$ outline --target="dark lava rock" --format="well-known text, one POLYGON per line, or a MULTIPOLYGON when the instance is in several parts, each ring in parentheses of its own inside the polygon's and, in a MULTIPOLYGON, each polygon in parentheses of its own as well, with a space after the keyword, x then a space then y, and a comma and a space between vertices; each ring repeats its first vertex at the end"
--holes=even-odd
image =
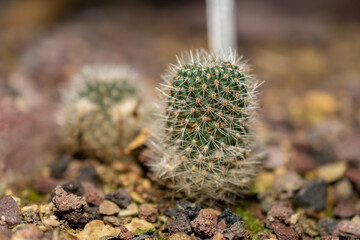
POLYGON ((339 222, 333 234, 333 235, 338 236, 341 238, 347 238, 356 239, 360 239, 360 225, 348 220, 343 220, 339 222))
POLYGON ((294 240, 299 239, 299 237, 297 233, 291 228, 282 223, 274 223, 272 228, 277 236, 279 240, 294 240))
POLYGON ((95 220, 98 219, 100 220, 101 218, 100 211, 99 213, 99 208, 97 207, 89 207, 85 206, 84 209, 85 212, 88 216, 89 221, 95 220))
POLYGON ((87 214, 77 211, 70 211, 68 212, 62 213, 61 216, 63 218, 68 222, 70 226, 78 228, 78 227, 82 227, 86 225, 89 221, 87 214))
POLYGON ((337 221, 335 219, 326 217, 321 219, 320 219, 318 223, 318 227, 325 230, 328 234, 332 234, 336 228, 337 226, 337 221))
POLYGON ((124 189, 120 188, 119 189, 106 195, 105 198, 105 199, 113 202, 118 205, 121 209, 126 209, 129 205, 131 203, 131 199, 129 195, 124 189))
POLYGON ((118 228, 120 229, 120 233, 118 237, 121 240, 128 240, 133 239, 134 235, 129 231, 128 230, 126 227, 122 226, 118 228))
POLYGON ((54 161, 50 167, 50 171, 51 177, 58 179, 58 178, 62 178, 64 173, 66 170, 71 160, 71 156, 69 155, 66 155, 62 156, 58 159, 55 161, 54 161))
POLYGON ((220 220, 224 219, 227 227, 229 227, 235 223, 241 221, 242 221, 242 217, 237 215, 234 213, 228 208, 227 207, 218 217, 218 221, 222 221, 220 220))
POLYGON ((168 231, 172 234, 174 234, 180 232, 185 232, 186 234, 190 234, 192 231, 189 218, 188 217, 185 213, 178 212, 172 219, 169 219, 168 226, 168 231))
POLYGON ((166 216, 172 218, 170 217, 175 217, 178 212, 178 210, 175 206, 175 208, 168 208, 164 210, 163 214, 166 216))
POLYGON ((90 165, 85 165, 87 166, 82 166, 78 171, 78 175, 76 179, 81 182, 84 181, 89 182, 95 184, 98 177, 98 175, 94 166, 90 165))
POLYGON ((326 190, 327 186, 325 182, 320 178, 316 178, 303 186, 299 191, 294 197, 294 203, 300 206, 310 207, 312 210, 319 211, 323 209, 325 205, 326 195, 326 190))
POLYGON ((333 213, 333 214, 335 217, 342 218, 349 218, 353 217, 356 213, 356 212, 355 208, 351 202, 341 202, 334 208, 333 213))
POLYGON ((86 203, 84 198, 71 193, 67 193, 61 186, 57 186, 54 192, 55 196, 51 199, 55 206, 54 210, 58 217, 67 220, 69 224, 74 227, 81 227, 85 225, 88 221, 87 214, 83 214, 83 209, 86 203))
POLYGON ((209 209, 202 209, 199 213, 197 217, 190 223, 192 228, 193 228, 195 234, 202 238, 210 238, 215 234, 218 217, 209 209))
POLYGON ((181 200, 179 203, 178 201, 177 211, 183 211, 189 218, 191 220, 195 219, 198 215, 200 210, 201 210, 201 207, 196 205, 197 204, 192 204, 186 201, 182 202, 181 200))
MULTIPOLYGON (((80 181, 76 180, 72 180, 70 181, 65 183, 60 186, 68 193, 70 193, 74 194, 78 196, 82 196, 82 189, 81 191, 82 186, 80 181)), ((54 188, 50 196, 50 201, 52 200, 55 195, 55 190, 54 188)))
POLYGON ((21 223, 20 214, 16 203, 14 199, 9 195, 5 196, 0 200, 0 218, 5 218, 5 222, 7 226, 8 227, 12 227, 17 225, 21 223))
POLYGON ((103 197, 102 197, 100 192, 95 188, 92 188, 84 194, 85 201, 90 205, 88 206, 100 206, 101 202, 103 201, 103 197))
POLYGON ((268 213, 265 222, 267 227, 273 229, 274 227, 273 225, 276 223, 290 224, 290 217, 292 213, 292 210, 289 202, 274 202, 272 205, 272 207, 268 213))
POLYGON ((37 192, 42 194, 46 194, 51 193, 58 183, 53 179, 48 177, 40 176, 36 176, 33 180, 32 184, 32 188, 37 192))
POLYGON ((144 219, 150 222, 155 223, 157 219, 158 215, 158 210, 155 208, 147 206, 143 206, 143 205, 139 207, 139 218, 144 219))
POLYGON ((61 212, 74 211, 76 211, 80 210, 84 207, 86 203, 83 197, 81 197, 71 193, 67 193, 62 187, 58 185, 55 189, 55 194, 52 200, 57 210, 61 212))
POLYGON ((222 233, 225 238, 226 239, 230 239, 235 240, 240 239, 242 240, 251 239, 247 231, 245 230, 242 222, 236 222, 229 228, 225 229, 222 233))
POLYGON ((77 196, 81 196, 82 195, 82 191, 81 190, 82 186, 81 181, 77 180, 72 180, 60 186, 68 193, 71 193, 77 195, 77 196))

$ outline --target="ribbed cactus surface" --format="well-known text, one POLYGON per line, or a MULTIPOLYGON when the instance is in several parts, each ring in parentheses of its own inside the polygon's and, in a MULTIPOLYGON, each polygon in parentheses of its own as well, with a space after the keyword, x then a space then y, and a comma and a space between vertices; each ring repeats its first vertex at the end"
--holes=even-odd
POLYGON ((164 78, 165 82, 160 90, 163 96, 163 105, 162 130, 154 130, 154 140, 151 146, 153 157, 151 163, 152 168, 160 177, 174 179, 175 188, 185 191, 191 197, 199 199, 205 198, 229 200, 233 196, 242 194, 249 185, 250 181, 257 171, 258 159, 254 153, 255 144, 252 131, 255 120, 255 109, 257 105, 256 89, 259 83, 252 77, 248 75, 247 67, 233 53, 229 56, 220 56, 210 55, 205 52, 198 52, 194 54, 188 53, 179 60, 179 64, 171 66, 164 78))

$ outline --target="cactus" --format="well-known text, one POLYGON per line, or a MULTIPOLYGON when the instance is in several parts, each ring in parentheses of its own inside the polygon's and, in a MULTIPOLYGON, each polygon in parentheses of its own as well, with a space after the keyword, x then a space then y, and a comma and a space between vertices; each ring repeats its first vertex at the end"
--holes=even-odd
POLYGON ((163 77, 165 83, 158 89, 162 98, 162 103, 163 112, 156 127, 161 126, 152 131, 152 140, 149 145, 151 150, 149 166, 161 179, 172 179, 175 189, 182 191, 189 197, 201 201, 205 199, 210 200, 223 200, 231 202, 237 196, 247 192, 252 179, 256 175, 259 164, 259 156, 256 152, 256 143, 253 133, 257 103, 256 88, 260 85, 253 76, 249 75, 247 66, 233 52, 228 56, 221 56, 211 55, 203 51, 198 51, 194 54, 190 52, 182 55, 178 61, 178 65, 172 65, 163 77))
POLYGON ((131 71, 124 67, 106 66, 85 66, 81 72, 73 78, 68 86, 62 93, 62 104, 58 114, 58 118, 60 126, 60 134, 64 147, 74 152, 82 152, 88 156, 94 156, 107 162, 111 162, 118 157, 123 155, 124 149, 136 135, 139 131, 141 126, 141 116, 138 114, 140 103, 139 93, 134 84, 136 77, 131 71))

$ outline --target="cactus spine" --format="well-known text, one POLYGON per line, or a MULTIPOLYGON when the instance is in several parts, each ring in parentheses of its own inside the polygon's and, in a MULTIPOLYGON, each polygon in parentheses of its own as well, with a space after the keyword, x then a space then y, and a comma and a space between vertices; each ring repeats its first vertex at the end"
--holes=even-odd
POLYGON ((246 192, 249 185, 258 168, 259 159, 255 151, 255 142, 252 134, 257 104, 256 89, 259 85, 255 78, 249 75, 247 66, 233 53, 227 56, 219 56, 211 55, 203 51, 199 51, 194 54, 190 52, 178 59, 178 65, 172 65, 163 78, 164 82, 159 90, 162 96, 163 108, 163 114, 160 120, 162 128, 153 130, 153 139, 149 146, 152 151, 150 165, 154 172, 161 178, 173 180, 176 189, 184 192, 191 198, 199 200, 207 199, 232 201, 233 198, 246 192))
POLYGON ((69 85, 62 93, 62 104, 58 116, 60 127, 60 133, 64 146, 74 152, 80 151, 84 153, 88 156, 94 156, 107 162, 111 162, 123 154, 123 150, 135 136, 138 132, 141 126, 141 116, 138 115, 140 99, 138 95, 138 90, 134 87, 136 78, 132 72, 125 67, 109 66, 87 66, 82 69, 81 73, 77 74, 71 81, 69 85))

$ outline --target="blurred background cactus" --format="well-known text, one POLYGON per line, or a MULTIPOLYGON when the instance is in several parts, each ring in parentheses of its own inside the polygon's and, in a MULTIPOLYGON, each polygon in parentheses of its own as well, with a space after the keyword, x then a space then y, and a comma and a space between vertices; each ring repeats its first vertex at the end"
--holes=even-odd
POLYGON ((142 125, 142 117, 139 111, 141 100, 137 89, 135 88, 136 74, 124 67, 112 66, 86 66, 79 74, 74 77, 68 86, 62 93, 62 104, 58 114, 58 121, 61 127, 59 133, 65 148, 73 152, 80 152, 88 156, 93 156, 110 163, 124 154, 124 149, 135 137, 139 132, 142 125))
POLYGON ((153 153, 150 165, 160 178, 174 179, 175 189, 184 191, 189 197, 199 200, 206 198, 221 200, 232 201, 235 196, 245 193, 258 169, 259 160, 258 155, 253 152, 256 147, 253 132, 257 102, 256 89, 259 85, 256 79, 248 73, 247 66, 233 53, 225 56, 210 55, 204 51, 184 54, 179 60, 179 64, 170 68, 164 78, 165 82, 159 90, 162 94, 164 106, 164 114, 161 118, 163 130, 153 129, 154 140, 150 145, 153 153))

